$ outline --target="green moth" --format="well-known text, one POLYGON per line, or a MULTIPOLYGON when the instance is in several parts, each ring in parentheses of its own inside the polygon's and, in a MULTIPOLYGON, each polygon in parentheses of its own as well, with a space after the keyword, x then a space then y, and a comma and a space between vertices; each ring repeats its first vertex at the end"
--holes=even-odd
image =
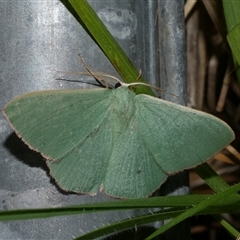
POLYGON ((147 197, 163 183, 168 176, 180 171, 191 168, 202 163, 213 156, 231 142, 234 138, 234 133, 226 123, 211 115, 143 94, 137 95, 129 89, 129 85, 121 82, 121 87, 113 90, 107 89, 84 89, 53 91, 45 91, 35 92, 20 96, 8 103, 4 109, 4 114, 19 137, 32 149, 42 154, 46 159, 51 175, 62 189, 79 193, 86 193, 94 195, 100 190, 113 197, 122 198, 134 198, 147 197))

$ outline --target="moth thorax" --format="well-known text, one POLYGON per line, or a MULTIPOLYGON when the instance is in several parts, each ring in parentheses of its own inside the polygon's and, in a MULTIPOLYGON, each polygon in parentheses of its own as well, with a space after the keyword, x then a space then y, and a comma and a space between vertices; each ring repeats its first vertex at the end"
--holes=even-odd
POLYGON ((134 98, 136 95, 132 91, 125 87, 121 87, 116 90, 116 93, 114 97, 114 104, 112 104, 112 113, 120 118, 128 119, 129 118, 132 116, 135 110, 135 107, 134 98))

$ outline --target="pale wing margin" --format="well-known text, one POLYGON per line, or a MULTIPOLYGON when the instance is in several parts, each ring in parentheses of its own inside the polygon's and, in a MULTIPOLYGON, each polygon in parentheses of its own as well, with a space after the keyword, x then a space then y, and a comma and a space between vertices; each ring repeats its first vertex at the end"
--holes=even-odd
POLYGON ((101 122, 106 114, 108 114, 109 105, 111 102, 111 90, 105 89, 94 89, 89 90, 77 89, 78 90, 58 91, 45 91, 32 93, 21 96, 8 103, 4 109, 4 113, 19 136, 28 144, 30 148, 42 153, 43 156, 50 159, 55 159, 59 158, 68 152, 93 131, 101 122))
POLYGON ((70 152, 66 154, 57 161, 48 161, 47 163, 50 169, 50 173, 55 179, 57 183, 62 189, 79 193, 86 193, 94 195, 102 188, 106 170, 109 162, 110 155, 112 151, 113 144, 112 139, 112 131, 111 124, 107 115, 103 122, 101 122, 100 126, 93 131, 90 135, 81 142, 70 152))
POLYGON ((136 114, 139 124, 145 126, 142 130, 141 134, 148 144, 148 147, 164 170, 169 173, 172 173, 193 167, 202 163, 212 157, 227 145, 234 139, 234 134, 231 128, 224 122, 214 116, 179 105, 143 94, 141 94, 136 96, 136 101, 137 109, 136 114))

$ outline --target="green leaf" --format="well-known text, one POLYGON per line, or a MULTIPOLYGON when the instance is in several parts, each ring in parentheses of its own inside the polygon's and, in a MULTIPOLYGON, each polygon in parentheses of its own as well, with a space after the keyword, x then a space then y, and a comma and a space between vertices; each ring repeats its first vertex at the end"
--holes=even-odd
MULTIPOLYGON (((92 37, 97 43, 113 65, 125 82, 129 83, 134 82, 137 80, 141 82, 147 82, 141 77, 138 79, 139 73, 139 69, 136 68, 116 41, 99 18, 98 16, 86 0, 77 1, 75 0, 69 0, 69 2, 86 28, 89 33, 90 33, 92 37)), ((143 93, 155 96, 151 88, 144 86, 139 85, 135 91, 138 93, 143 93)))
POLYGON ((177 224, 182 221, 190 217, 204 209, 212 204, 214 204, 214 202, 218 201, 221 199, 227 198, 230 194, 234 194, 240 191, 240 183, 239 183, 221 192, 200 203, 188 210, 179 215, 156 231, 147 238, 147 240, 153 239, 155 237, 169 229, 177 224))
POLYGON ((227 39, 229 44, 232 51, 234 64, 236 66, 236 70, 235 70, 239 85, 240 85, 240 67, 239 69, 240 61, 240 43, 239 45, 240 39, 240 13, 239 15, 240 9, 240 1, 238 0, 223 0, 223 5, 226 22, 228 32, 227 39))
MULTIPOLYGON (((181 208, 185 209, 209 199, 212 195, 205 195, 191 195, 169 196, 146 198, 129 200, 119 201, 114 201, 89 204, 84 204, 76 206, 72 206, 55 208, 33 209, 10 210, 6 211, 0 211, 0 221, 25 220, 40 218, 47 218, 51 217, 69 215, 82 214, 86 214, 94 212, 100 212, 118 210, 139 209, 148 208, 171 207, 173 212, 177 208, 181 208)), ((226 212, 237 211, 240 207, 240 200, 239 195, 235 195, 233 194, 227 198, 218 201, 204 210, 203 214, 212 213, 214 214, 226 212)))
POLYGON ((240 16, 239 12, 240 6, 240 1, 238 0, 222 0, 224 11, 225 16, 226 20, 227 28, 229 32, 233 30, 234 29, 236 25, 240 23, 240 16))
POLYGON ((228 231, 232 236, 236 238, 239 237, 240 233, 230 224, 219 215, 213 215, 214 218, 228 231))
POLYGON ((238 24, 231 30, 227 36, 228 41, 231 48, 232 52, 233 53, 239 67, 240 63, 240 23, 238 24))

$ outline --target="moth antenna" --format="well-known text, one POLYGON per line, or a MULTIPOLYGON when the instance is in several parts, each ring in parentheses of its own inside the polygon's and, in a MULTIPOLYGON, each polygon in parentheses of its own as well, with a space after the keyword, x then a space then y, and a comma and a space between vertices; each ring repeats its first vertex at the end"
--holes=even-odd
POLYGON ((151 88, 155 89, 161 92, 163 92, 176 97, 178 98, 178 96, 176 96, 176 95, 165 91, 160 88, 147 83, 139 82, 138 81, 140 78, 142 74, 141 68, 139 71, 139 74, 137 78, 136 77, 136 81, 135 83, 125 84, 127 83, 122 83, 122 85, 127 85, 128 87, 136 85, 140 85, 147 86, 151 88))
POLYGON ((129 87, 139 85, 147 86, 151 88, 155 89, 159 91, 164 92, 170 95, 177 97, 176 95, 162 90, 162 89, 152 85, 146 83, 140 82, 138 82, 142 74, 142 72, 140 68, 139 73, 135 81, 137 81, 136 82, 128 84, 123 82, 116 77, 109 74, 105 73, 94 72, 90 67, 88 67, 83 58, 81 54, 78 54, 82 64, 88 72, 89 73, 83 72, 75 72, 71 74, 81 74, 94 77, 99 83, 105 85, 107 89, 109 86, 108 82, 99 76, 100 75, 103 77, 111 78, 112 79, 119 83, 123 86, 127 86, 129 87))
MULTIPOLYGON (((89 76, 93 76, 98 83, 105 87, 107 86, 101 83, 103 82, 107 82, 109 86, 109 83, 112 83, 111 79, 112 80, 113 80, 115 84, 116 82, 119 83, 121 85, 124 83, 121 80, 114 76, 104 72, 94 72, 94 76, 89 72, 69 72, 57 70, 57 72, 67 74, 72 74, 89 76), (98 76, 109 78, 106 80, 102 79, 102 81, 99 80, 94 77, 96 76, 100 77, 98 76)), ((58 80, 62 80, 64 79, 56 79, 58 80)), ((64 80, 66 81, 67 81, 69 80, 64 80)))
POLYGON ((142 74, 142 70, 140 68, 139 73, 139 74, 136 80, 137 83, 140 78, 142 74))
MULTIPOLYGON (((94 72, 94 76, 92 73, 88 72, 69 72, 58 70, 56 70, 57 72, 67 74, 78 74, 87 76, 91 76, 96 77, 97 75, 97 77, 101 76, 110 78, 117 82, 122 83, 122 81, 116 77, 107 73, 103 72, 94 72)), ((104 82, 104 79, 103 80, 104 82)))
POLYGON ((171 95, 177 98, 179 97, 176 95, 163 90, 160 88, 147 83, 140 82, 137 82, 128 84, 125 83, 121 85, 125 85, 129 87, 132 86, 137 85, 141 85, 149 87, 157 90, 161 92, 163 92, 167 94, 171 95))
POLYGON ((87 65, 81 55, 82 54, 78 54, 79 57, 82 63, 82 64, 85 68, 90 74, 92 76, 97 80, 100 82, 103 82, 107 89, 109 88, 109 86, 107 82, 99 76, 96 75, 87 65))

